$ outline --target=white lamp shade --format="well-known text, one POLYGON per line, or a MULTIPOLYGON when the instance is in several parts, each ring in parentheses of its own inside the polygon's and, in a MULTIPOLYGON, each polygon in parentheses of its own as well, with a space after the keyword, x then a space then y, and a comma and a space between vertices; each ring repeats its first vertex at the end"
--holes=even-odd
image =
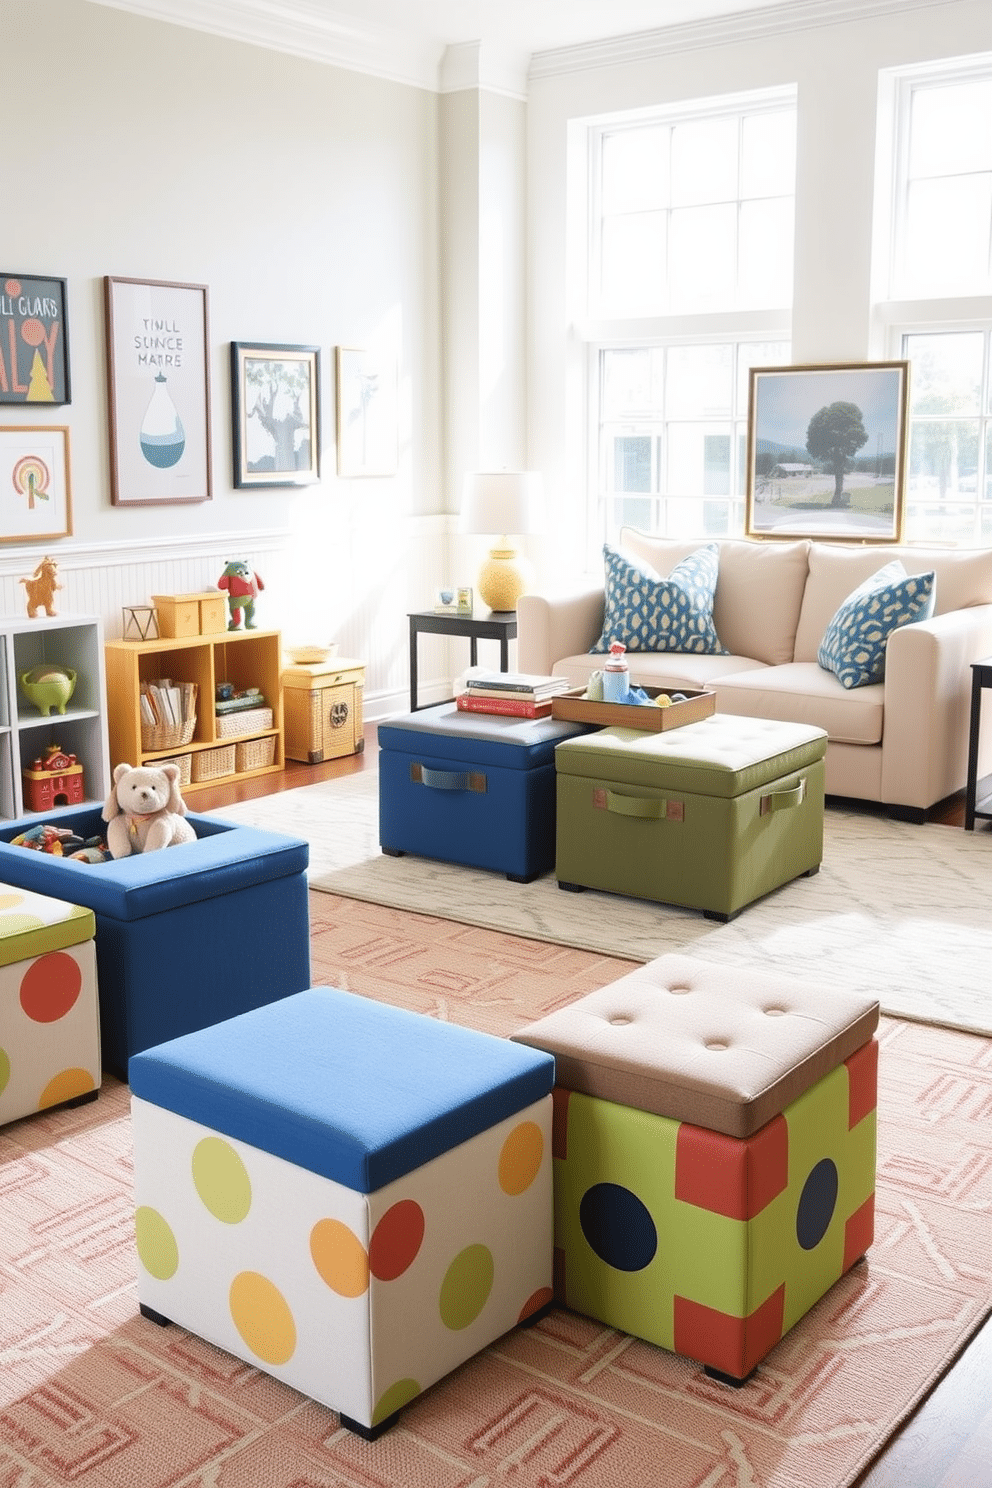
POLYGON ((545 520, 543 480, 538 472, 501 471, 497 472, 471 472, 465 475, 463 498, 459 521, 459 531, 467 533, 492 535, 537 533, 544 530, 545 520))

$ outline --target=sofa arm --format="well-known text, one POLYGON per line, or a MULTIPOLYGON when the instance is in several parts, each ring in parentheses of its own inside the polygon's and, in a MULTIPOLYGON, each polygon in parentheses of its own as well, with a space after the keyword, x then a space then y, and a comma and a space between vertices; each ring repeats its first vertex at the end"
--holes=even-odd
MULTIPOLYGON (((971 689, 970 663, 992 654, 992 603, 956 610, 899 629, 890 636, 886 654, 881 799, 885 803, 925 809, 966 786, 971 689)), ((992 738, 986 738, 978 775, 992 771, 992 738)))
POLYGON ((602 634, 605 603, 604 589, 601 582, 581 591, 553 598, 532 594, 521 595, 517 603, 517 663, 520 671, 541 675, 551 675, 555 664, 564 657, 588 653, 602 634))

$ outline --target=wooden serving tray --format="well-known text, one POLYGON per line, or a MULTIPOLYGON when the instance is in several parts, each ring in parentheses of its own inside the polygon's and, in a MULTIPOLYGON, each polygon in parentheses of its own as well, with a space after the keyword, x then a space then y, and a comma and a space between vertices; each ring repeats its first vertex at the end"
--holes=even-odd
MULTIPOLYGON (((674 689, 684 692, 686 700, 663 708, 634 704, 618 704, 587 700, 581 695, 584 690, 577 689, 552 697, 552 718, 606 726, 619 726, 652 732, 665 731, 699 721, 715 712, 715 693, 708 690, 692 691, 685 689, 674 689)), ((648 696, 654 698, 667 689, 643 687, 648 696)))

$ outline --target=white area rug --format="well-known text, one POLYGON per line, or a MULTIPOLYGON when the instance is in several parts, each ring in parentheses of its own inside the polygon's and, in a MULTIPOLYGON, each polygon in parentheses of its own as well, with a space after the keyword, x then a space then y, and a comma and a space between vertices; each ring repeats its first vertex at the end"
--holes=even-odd
POLYGON ((523 886, 494 874, 409 856, 394 859, 380 854, 378 843, 378 774, 370 771, 224 808, 214 815, 303 836, 311 843, 310 885, 314 889, 521 936, 643 961, 677 949, 717 962, 762 964, 820 985, 862 989, 878 997, 884 1011, 892 1015, 992 1035, 992 833, 893 821, 884 815, 827 807, 824 860, 820 873, 785 886, 722 926, 696 912, 590 891, 578 894, 559 891, 553 874, 523 886))

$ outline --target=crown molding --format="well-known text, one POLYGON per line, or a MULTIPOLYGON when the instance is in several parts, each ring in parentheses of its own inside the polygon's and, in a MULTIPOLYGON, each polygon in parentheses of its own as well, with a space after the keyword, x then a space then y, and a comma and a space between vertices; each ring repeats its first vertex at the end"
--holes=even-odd
POLYGON ((446 47, 439 72, 438 87, 441 93, 478 89, 499 93, 526 102, 530 54, 516 50, 477 41, 462 43, 450 44, 446 47))
POLYGON ((392 81, 437 91, 444 44, 411 31, 401 31, 366 23, 313 0, 89 0, 94 3, 149 18, 392 81))
POLYGON ((653 60, 694 50, 778 37, 787 32, 798 32, 950 4, 957 0, 789 0, 785 4, 760 6, 749 10, 578 45, 542 51, 532 55, 528 76, 531 81, 592 69, 653 60))

